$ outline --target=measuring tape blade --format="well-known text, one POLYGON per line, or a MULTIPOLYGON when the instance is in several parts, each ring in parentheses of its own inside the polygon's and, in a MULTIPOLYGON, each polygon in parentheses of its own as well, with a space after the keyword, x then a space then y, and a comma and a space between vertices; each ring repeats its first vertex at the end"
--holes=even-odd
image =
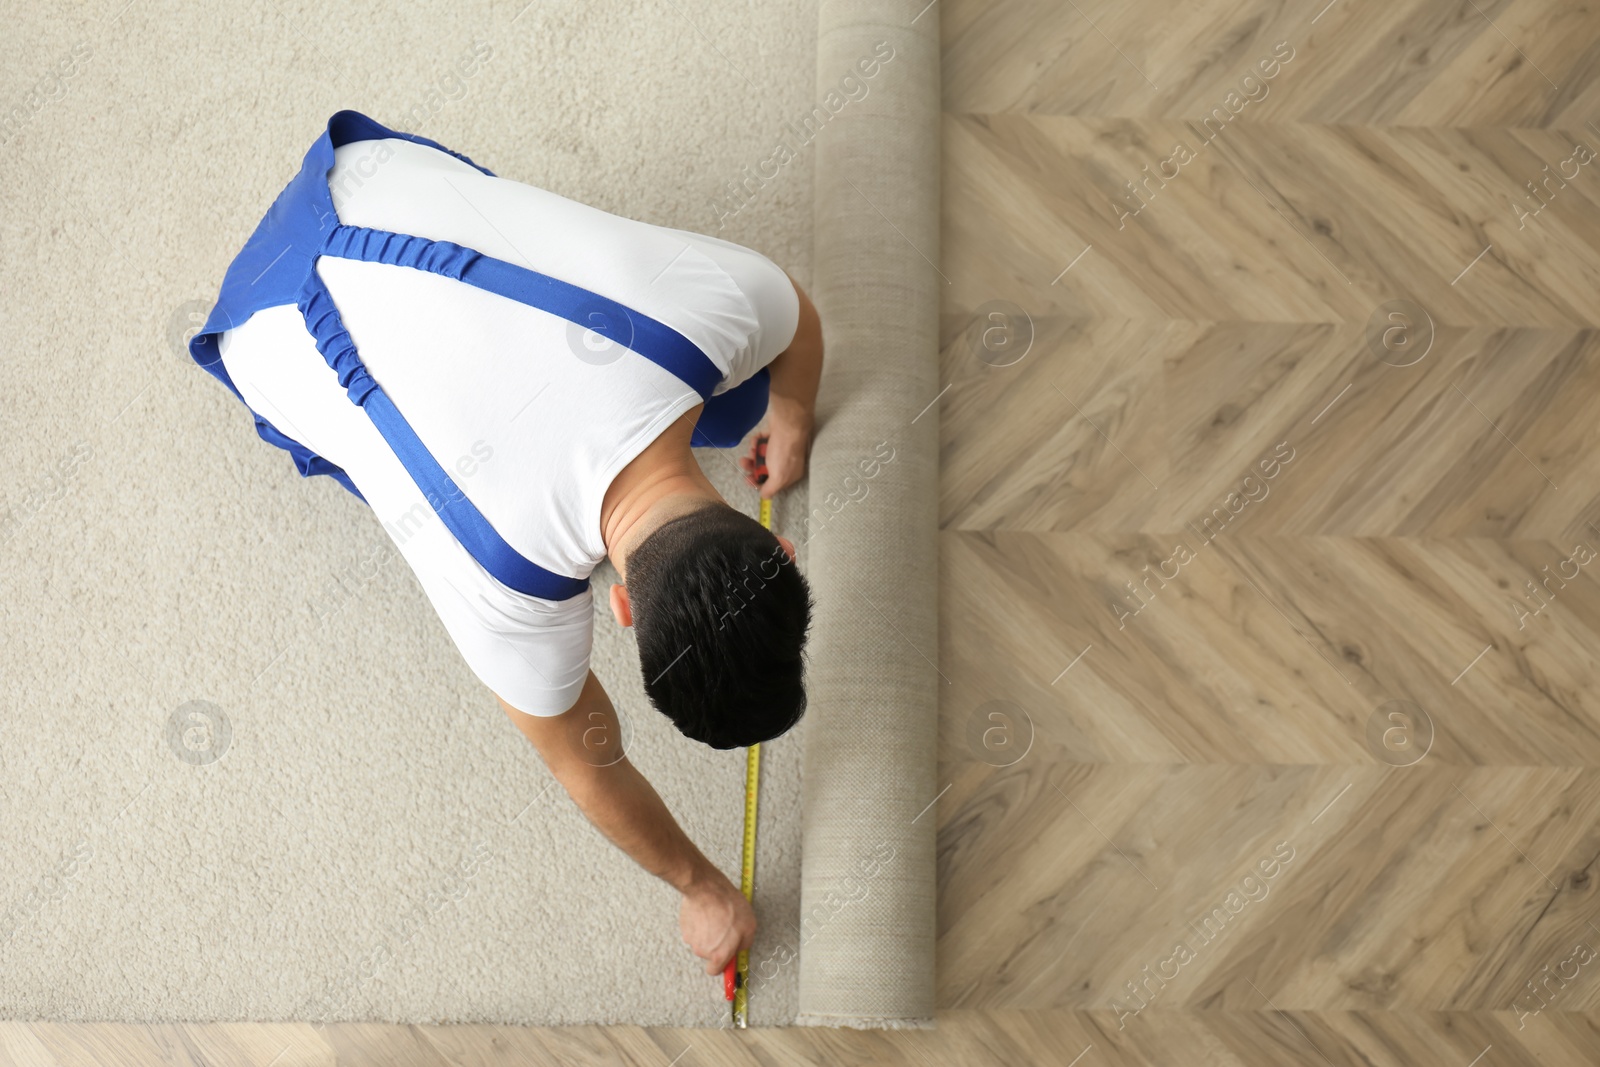
MULTIPOLYGON (((759 784, 760 748, 758 743, 747 748, 744 820, 741 863, 741 890, 746 899, 753 902, 753 893, 759 784)), ((738 1028, 747 1028, 748 980, 748 951, 742 949, 738 954, 731 1022, 738 1028)), ((771 499, 761 498, 759 509, 759 519, 764 528, 771 530, 771 499)))
MULTIPOLYGON (((740 888, 746 899, 753 902, 754 872, 758 811, 760 744, 747 748, 745 805, 742 847, 740 888)), ((737 1028, 747 1027, 747 1010, 749 959, 747 950, 740 950, 737 959, 737 974, 733 1007, 733 1022, 737 1028)))

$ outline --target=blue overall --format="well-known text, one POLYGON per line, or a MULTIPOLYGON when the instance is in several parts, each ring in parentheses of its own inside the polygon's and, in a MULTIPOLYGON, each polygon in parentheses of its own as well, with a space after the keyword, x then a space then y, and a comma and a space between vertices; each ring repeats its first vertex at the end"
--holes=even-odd
MULTIPOLYGON (((435 459, 362 362, 331 297, 315 268, 319 255, 398 265, 439 274, 545 311, 609 337, 676 376, 705 400, 691 443, 697 446, 735 447, 765 413, 770 378, 765 368, 731 391, 712 397, 722 373, 694 343, 667 325, 588 290, 450 242, 340 224, 327 181, 339 145, 364 140, 397 138, 439 149, 493 177, 490 171, 426 138, 392 131, 356 111, 337 112, 226 272, 215 307, 189 346, 191 357, 245 402, 220 359, 219 335, 246 322, 256 311, 283 305, 297 305, 318 348, 352 401, 364 410, 454 536, 493 577, 516 591, 550 600, 565 600, 588 589, 588 580, 556 574, 529 561, 504 541, 435 459)), ((366 503, 345 471, 286 435, 251 408, 259 437, 289 452, 302 476, 328 474, 366 503)))

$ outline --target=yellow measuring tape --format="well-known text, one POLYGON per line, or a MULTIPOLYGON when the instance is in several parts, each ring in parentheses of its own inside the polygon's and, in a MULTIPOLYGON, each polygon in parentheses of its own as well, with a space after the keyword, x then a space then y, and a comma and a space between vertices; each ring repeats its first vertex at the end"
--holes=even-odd
MULTIPOLYGON (((753 887, 758 809, 758 794, 760 759, 760 744, 747 748, 744 821, 741 864, 741 890, 744 896, 753 903, 753 887)), ((747 1028, 748 976, 749 963, 747 950, 738 952, 734 996, 732 1004, 732 1024, 738 1028, 747 1028)), ((760 502, 759 519, 764 528, 771 530, 771 501, 763 497, 760 502)))

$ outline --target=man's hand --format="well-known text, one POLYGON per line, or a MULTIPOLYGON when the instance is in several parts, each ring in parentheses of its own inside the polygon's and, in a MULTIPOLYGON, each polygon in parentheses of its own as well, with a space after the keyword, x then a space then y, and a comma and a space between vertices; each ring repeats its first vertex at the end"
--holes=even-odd
POLYGON ((715 871, 685 889, 680 909, 680 930, 684 941, 696 956, 706 960, 706 974, 711 975, 722 973, 738 951, 751 949, 757 924, 753 909, 740 890, 720 872, 715 871))
POLYGON ((770 499, 783 489, 798 482, 805 476, 812 429, 810 420, 773 420, 769 431, 760 435, 753 441, 750 454, 739 459, 749 485, 758 489, 762 497, 770 499))
POLYGON ((592 670, 575 705, 562 715, 539 717, 524 714, 499 701, 512 722, 536 747, 547 766, 589 820, 628 856, 684 894, 679 917, 683 937, 695 955, 707 960, 707 974, 719 973, 738 950, 750 948, 756 926, 753 910, 739 890, 700 851, 684 833, 653 788, 625 757, 614 707, 592 670))

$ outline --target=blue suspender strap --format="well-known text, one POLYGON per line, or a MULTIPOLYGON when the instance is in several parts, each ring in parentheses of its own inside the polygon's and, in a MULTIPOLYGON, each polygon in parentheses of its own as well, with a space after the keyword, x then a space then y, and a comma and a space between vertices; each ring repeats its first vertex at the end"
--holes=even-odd
MULTIPOLYGON (((588 581, 555 574, 528 561, 507 543, 441 467, 365 367, 314 264, 320 255, 405 266, 452 278, 603 333, 671 373, 707 402, 701 417, 706 426, 694 443, 735 444, 766 408, 766 372, 720 396, 712 397, 722 373, 699 348, 672 327, 591 291, 452 243, 340 224, 326 181, 338 145, 361 140, 396 136, 444 151, 492 176, 488 170, 426 138, 395 132, 356 112, 343 111, 330 118, 327 132, 310 148, 300 172, 283 191, 227 271, 216 306, 189 348, 193 358, 238 395, 218 355, 217 337, 265 308, 296 303, 319 350, 354 403, 363 408, 452 534, 495 579, 518 592, 551 600, 564 600, 587 591, 588 581)), ((302 475, 330 473, 359 498, 360 494, 342 470, 281 433, 256 414, 258 434, 292 452, 302 475)))
POLYGON ((529 561, 507 543, 442 468, 364 366, 326 288, 313 267, 297 302, 318 348, 353 402, 362 407, 445 525, 474 559, 501 583, 523 594, 560 601, 580 594, 589 588, 588 580, 555 574, 529 561))
POLYGON ((558 602, 579 595, 589 588, 588 580, 558 575, 527 560, 505 541, 440 466, 384 392, 374 384, 361 405, 415 481, 443 522, 473 558, 501 583, 524 594, 558 602))
MULTIPOLYGON (((307 154, 299 172, 277 198, 226 272, 217 300, 203 328, 189 343, 190 356, 248 407, 220 358, 219 336, 228 329, 242 325, 257 311, 295 302, 303 280, 326 237, 326 230, 338 222, 326 178, 334 163, 334 149, 347 142, 394 137, 443 151, 489 176, 493 173, 464 156, 424 137, 394 131, 357 112, 347 110, 336 113, 307 154)), ((251 410, 259 437, 290 452, 301 476, 329 474, 358 498, 365 500, 346 472, 280 431, 263 416, 251 410)))
POLYGON ((669 326, 606 297, 552 277, 486 255, 457 244, 367 228, 339 225, 330 233, 322 254, 338 257, 414 268, 448 277, 547 312, 597 332, 611 328, 613 341, 621 337, 625 346, 676 376, 705 400, 723 378, 718 368, 693 342, 669 326))
POLYGON ((349 142, 370 139, 399 138, 440 150, 493 177, 489 170, 427 138, 394 131, 357 112, 345 110, 331 117, 327 130, 309 149, 298 173, 281 192, 225 274, 218 299, 200 333, 190 343, 191 356, 204 367, 221 370, 216 341, 219 334, 245 323, 256 311, 295 302, 305 276, 326 242, 331 229, 340 224, 326 179, 335 162, 334 148, 349 142))
MULTIPOLYGON (((721 379, 720 372, 698 347, 669 326, 600 295, 537 272, 501 261, 457 244, 367 228, 338 225, 330 231, 321 255, 408 267, 449 277, 592 328, 597 321, 626 324, 628 347, 668 370, 701 396, 708 397, 721 379)), ((588 581, 555 575, 527 561, 504 541, 433 457, 386 394, 369 375, 314 264, 297 301, 310 333, 350 399, 364 409, 447 527, 462 544, 498 581, 521 592, 556 601, 587 590, 588 581)))

